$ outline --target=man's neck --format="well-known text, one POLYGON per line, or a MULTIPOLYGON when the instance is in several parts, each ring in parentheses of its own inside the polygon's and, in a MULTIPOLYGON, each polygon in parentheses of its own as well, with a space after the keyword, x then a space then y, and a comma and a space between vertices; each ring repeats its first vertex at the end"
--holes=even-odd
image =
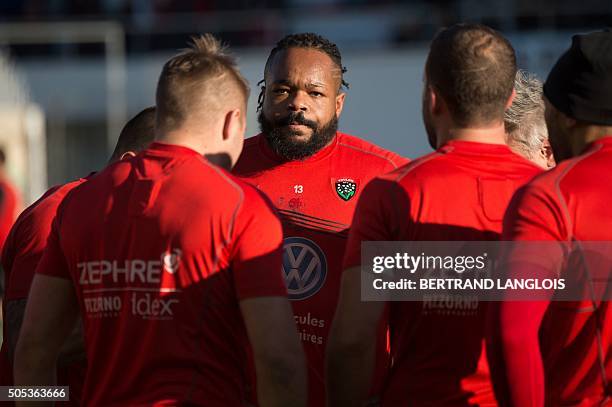
POLYGON ((450 128, 440 137, 438 137, 438 148, 450 140, 475 142, 493 144, 506 145, 506 140, 505 131, 503 123, 498 125, 479 128, 476 127, 472 128, 450 128))
POLYGON ((582 153, 588 145, 604 137, 608 136, 612 136, 612 127, 606 126, 598 126, 590 125, 583 127, 575 134, 570 137, 571 143, 571 147, 573 156, 576 156, 582 153))
POLYGON ((176 145, 194 150, 202 155, 209 153, 206 148, 198 138, 191 135, 182 131, 176 131, 163 134, 156 134, 155 141, 166 144, 176 145))

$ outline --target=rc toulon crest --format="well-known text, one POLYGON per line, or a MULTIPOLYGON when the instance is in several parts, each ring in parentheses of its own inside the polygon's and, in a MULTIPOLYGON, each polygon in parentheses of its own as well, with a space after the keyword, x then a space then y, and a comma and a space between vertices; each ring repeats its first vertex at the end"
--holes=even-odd
POLYGON ((356 194, 357 188, 357 184, 353 179, 346 178, 336 180, 335 185, 336 192, 342 200, 347 201, 351 199, 356 194))

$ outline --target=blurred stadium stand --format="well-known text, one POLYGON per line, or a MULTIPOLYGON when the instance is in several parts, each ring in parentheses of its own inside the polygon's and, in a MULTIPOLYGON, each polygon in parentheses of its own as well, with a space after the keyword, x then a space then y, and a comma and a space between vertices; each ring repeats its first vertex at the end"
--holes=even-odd
POLYGON ((347 79, 352 84, 340 127, 411 157, 426 153, 428 149, 421 122, 420 103, 423 65, 428 43, 438 28, 459 21, 481 22, 502 30, 512 41, 518 52, 520 66, 544 77, 553 62, 569 43, 572 34, 612 25, 612 1, 608 0, 493 0, 484 2, 477 0, 382 0, 223 0, 1 0, 0 5, 0 51, 9 55, 30 89, 31 100, 43 110, 46 122, 48 183, 54 184, 83 175, 104 165, 109 151, 125 119, 153 103, 155 83, 164 60, 176 50, 184 47, 190 36, 203 32, 215 32, 239 54, 241 67, 252 85, 248 136, 257 132, 255 104, 264 63, 271 46, 282 36, 291 32, 314 31, 328 37, 340 46, 348 70, 347 79))

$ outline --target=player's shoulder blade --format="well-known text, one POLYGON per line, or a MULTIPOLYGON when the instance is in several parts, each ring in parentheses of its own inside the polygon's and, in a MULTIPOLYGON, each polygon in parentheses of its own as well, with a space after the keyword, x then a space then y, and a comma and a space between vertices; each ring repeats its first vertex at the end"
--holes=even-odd
POLYGON ((262 166, 264 155, 261 149, 261 145, 263 136, 261 133, 245 139, 242 152, 236 164, 232 170, 233 174, 238 174, 242 176, 260 170, 262 166))
POLYGON ((244 140, 243 151, 257 146, 263 136, 261 133, 260 133, 253 136, 249 137, 244 140))
POLYGON ((237 164, 239 166, 242 162, 247 161, 260 156, 260 143, 262 142, 263 134, 260 133, 245 139, 244 142, 242 151, 237 164))

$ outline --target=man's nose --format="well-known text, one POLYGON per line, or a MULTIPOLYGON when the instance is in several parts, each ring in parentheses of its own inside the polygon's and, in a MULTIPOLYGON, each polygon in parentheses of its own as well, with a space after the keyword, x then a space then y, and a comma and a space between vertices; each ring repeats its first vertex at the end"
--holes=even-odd
POLYGON ((288 107, 289 110, 298 112, 299 111, 305 112, 309 110, 306 101, 306 96, 305 92, 299 91, 295 91, 291 96, 288 107))

